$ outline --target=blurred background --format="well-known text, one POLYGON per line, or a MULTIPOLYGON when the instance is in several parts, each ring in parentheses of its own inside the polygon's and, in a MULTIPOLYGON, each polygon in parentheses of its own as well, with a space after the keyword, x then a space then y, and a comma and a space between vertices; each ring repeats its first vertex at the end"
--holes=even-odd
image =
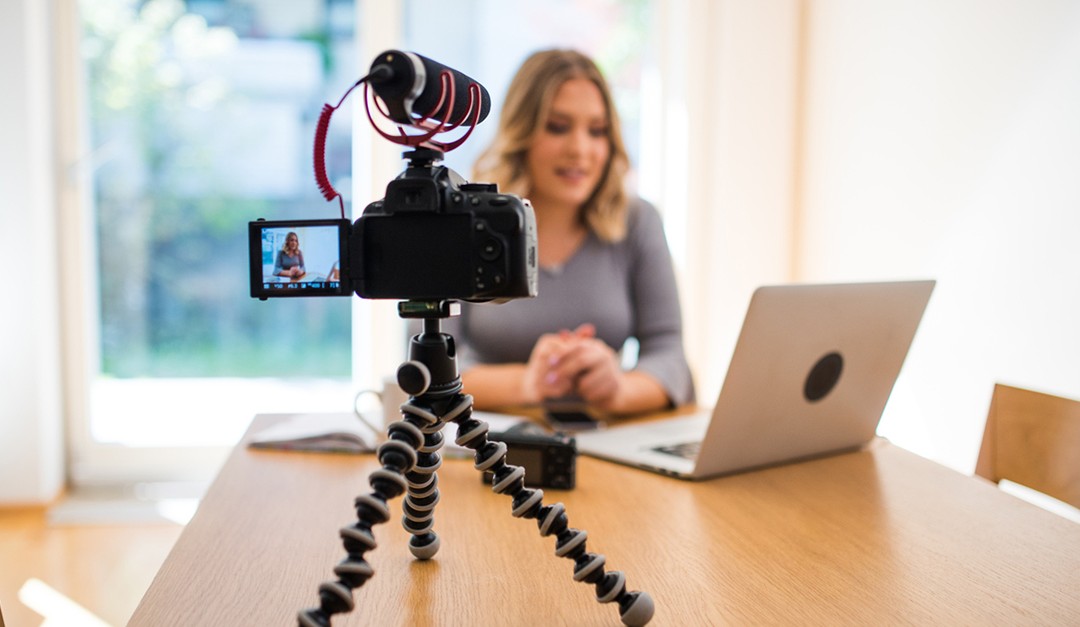
MULTIPOLYGON (((470 0, 8 0, 0 8, 0 189, 7 286, 0 314, 0 504, 50 503, 62 488, 161 483, 205 485, 256 412, 349 411, 354 393, 393 371, 404 354, 405 336, 392 304, 339 298, 255 301, 248 296, 246 221, 334 217, 339 208, 320 197, 312 173, 312 136, 323 102, 336 103, 379 51, 391 48, 413 49, 481 80, 493 96, 494 113, 447 163, 464 175, 491 136, 506 86, 523 58, 540 47, 570 46, 594 55, 613 84, 633 161, 636 191, 660 207, 677 265, 690 356, 703 403, 716 398, 753 287, 772 283, 935 278, 937 287, 879 431, 898 445, 967 473, 973 469, 994 381, 1080 398, 1080 115, 1080 4, 1069 0, 684 0, 553 0, 542 2, 470 0)), ((333 118, 327 150, 330 177, 356 217, 403 167, 399 149, 372 134, 356 93, 333 118)))

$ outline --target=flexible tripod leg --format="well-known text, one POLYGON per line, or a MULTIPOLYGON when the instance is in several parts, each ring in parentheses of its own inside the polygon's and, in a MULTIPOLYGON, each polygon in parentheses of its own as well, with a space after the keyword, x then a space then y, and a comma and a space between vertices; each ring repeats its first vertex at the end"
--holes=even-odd
POLYGON ((556 539, 555 555, 574 560, 573 580, 594 584, 598 603, 618 602, 621 619, 625 625, 635 627, 647 624, 654 614, 654 604, 650 594, 640 591, 627 591, 624 574, 619 571, 604 572, 605 556, 586 551, 587 532, 571 528, 563 504, 543 505, 543 490, 526 488, 524 484, 525 468, 506 463, 506 443, 488 440, 489 425, 485 422, 472 417, 472 397, 466 394, 462 398, 455 417, 447 416, 446 420, 455 422, 459 434, 455 443, 475 451, 475 468, 482 473, 486 471, 493 472, 492 488, 494 492, 512 497, 512 515, 519 518, 536 519, 541 536, 555 535, 556 539))
POLYGON ((406 474, 407 494, 404 500, 402 523, 405 530, 413 536, 409 543, 409 549, 416 558, 424 560, 433 557, 440 549, 440 540, 433 531, 434 521, 434 509, 439 500, 438 480, 437 471, 441 466, 442 461, 438 451, 442 448, 443 438, 441 430, 445 424, 439 417, 423 406, 414 398, 402 407, 403 414, 425 423, 421 430, 424 440, 418 452, 418 460, 412 471, 406 474))
POLYGON ((402 419, 387 426, 388 440, 378 447, 376 455, 383 468, 372 473, 369 478, 373 493, 355 498, 357 522, 340 530, 340 534, 348 556, 333 569, 338 580, 319 585, 320 607, 301 610, 297 616, 300 627, 329 627, 332 615, 351 611, 354 607, 352 591, 361 586, 373 575, 373 570, 363 557, 365 552, 377 547, 371 529, 373 525, 386 522, 390 516, 388 501, 407 492, 403 510, 403 527, 414 536, 409 541, 409 549, 417 559, 429 559, 435 555, 441 545, 438 536, 433 532, 434 508, 439 499, 436 470, 442 465, 439 451, 443 442, 441 430, 445 423, 440 416, 461 388, 449 336, 439 333, 439 318, 425 317, 423 333, 410 340, 410 359, 398 368, 398 382, 411 399, 402 406, 402 419))
POLYGON ((340 529, 340 535, 348 556, 333 569, 338 580, 322 583, 319 588, 320 607, 301 610, 298 615, 298 623, 303 627, 329 627, 331 615, 351 611, 355 607, 351 591, 361 586, 373 575, 373 570, 364 557, 364 553, 377 547, 371 528, 376 524, 388 522, 390 515, 388 501, 406 492, 408 485, 406 477, 417 466, 418 452, 426 438, 412 416, 388 426, 388 439, 378 449, 376 455, 383 468, 372 472, 369 478, 372 493, 356 497, 354 503, 358 522, 340 529))

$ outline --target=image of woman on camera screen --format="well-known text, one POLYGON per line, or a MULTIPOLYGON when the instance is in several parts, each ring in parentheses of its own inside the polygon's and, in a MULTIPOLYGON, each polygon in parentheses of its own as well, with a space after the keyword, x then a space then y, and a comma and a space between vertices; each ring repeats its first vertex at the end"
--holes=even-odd
POLYGON ((693 386, 682 343, 681 313, 672 261, 658 210, 626 191, 629 164, 610 90, 598 67, 589 57, 572 50, 545 50, 529 56, 510 83, 493 142, 478 159, 471 180, 497 183, 500 190, 530 199, 536 213, 539 253, 539 296, 495 305, 463 303, 462 317, 449 319, 446 330, 457 338, 465 391, 473 395, 478 410, 535 403, 572 397, 608 414, 629 414, 663 409, 693 401, 693 386), (630 337, 637 340, 639 356, 631 368, 624 369, 619 351, 630 337))
POLYGON ((293 279, 302 277, 306 274, 303 255, 299 246, 299 239, 297 233, 291 231, 287 233, 284 245, 278 252, 275 261, 273 275, 293 279))

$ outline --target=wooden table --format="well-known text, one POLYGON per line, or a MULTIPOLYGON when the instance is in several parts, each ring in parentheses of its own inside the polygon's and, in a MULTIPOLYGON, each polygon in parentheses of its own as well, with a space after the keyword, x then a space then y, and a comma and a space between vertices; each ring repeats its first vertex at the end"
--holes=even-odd
MULTIPOLYGON (((546 491, 544 503, 564 502, 572 526, 589 531, 588 549, 607 556, 606 568, 625 571, 630 589, 647 590, 657 603, 653 625, 782 624, 1080 624, 1080 526, 999 491, 990 483, 958 473, 880 440, 863 451, 693 484, 588 458, 580 458, 575 491, 546 491)), ((296 625, 296 610, 318 605, 317 589, 344 555, 337 529, 354 521, 353 497, 368 493, 367 475, 379 466, 373 457, 250 450, 241 443, 234 451, 132 617, 130 625, 296 625)), ((380 546, 366 555, 376 575, 355 593, 357 610, 334 618, 334 625, 619 625, 617 607, 596 603, 592 586, 571 581, 573 562, 554 556, 554 538, 539 536, 535 522, 510 517, 510 499, 484 487, 468 461, 447 460, 439 472, 442 498, 434 518, 443 546, 433 561, 417 562, 407 550, 408 535, 399 526, 401 498, 392 501, 393 520, 374 529, 380 546)), ((276 419, 260 415, 246 437, 276 419)))

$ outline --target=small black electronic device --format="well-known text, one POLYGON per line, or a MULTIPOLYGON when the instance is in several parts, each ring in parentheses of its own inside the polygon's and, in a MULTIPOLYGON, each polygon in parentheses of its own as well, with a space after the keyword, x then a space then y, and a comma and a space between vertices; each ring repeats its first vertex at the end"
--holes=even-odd
POLYGON ((543 411, 544 419, 554 431, 570 433, 597 429, 602 427, 604 423, 590 412, 587 405, 582 402, 564 402, 552 401, 544 404, 543 411))
POLYGON ((583 411, 549 411, 544 414, 546 422, 555 430, 569 433, 597 429, 601 427, 603 423, 589 414, 583 411))
MULTIPOLYGON (((517 430, 509 430, 502 432, 492 432, 487 435, 489 440, 504 442, 507 446, 506 463, 523 467, 525 471, 525 486, 569 490, 575 487, 577 450, 575 440, 571 437, 560 434, 550 434, 517 430)), ((484 472, 483 482, 490 484, 492 480, 492 472, 484 472)))

